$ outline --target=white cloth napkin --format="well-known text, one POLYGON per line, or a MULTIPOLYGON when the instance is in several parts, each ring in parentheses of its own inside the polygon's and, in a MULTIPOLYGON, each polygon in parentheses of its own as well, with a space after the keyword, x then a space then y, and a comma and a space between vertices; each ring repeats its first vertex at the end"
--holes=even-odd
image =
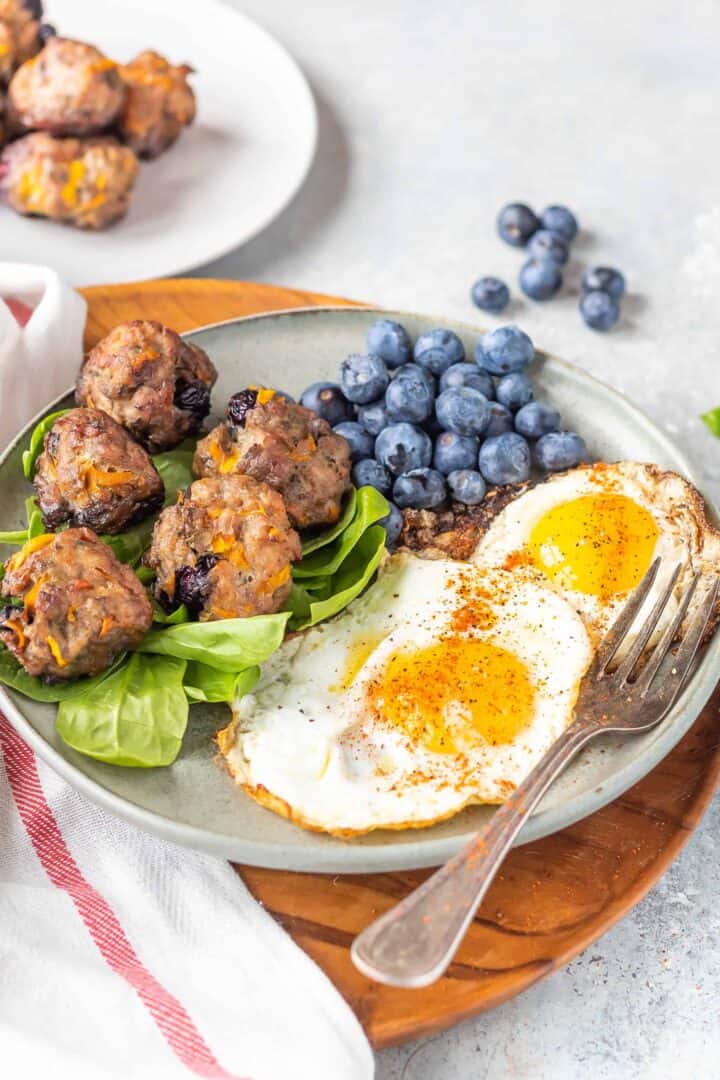
MULTIPOLYGON (((326 977, 253 898, 227 863, 155 839, 96 808, 41 763, 0 713, 0 1076, 21 1080, 161 1080, 196 1076, 250 1080, 369 1080, 373 1074, 373 1055, 356 1017, 326 977)), ((81 356, 83 302, 46 269, 18 266, 15 280, 10 266, 0 264, 0 296, 15 296, 38 305, 23 331, 0 301, 0 385, 2 389, 3 439, 71 382, 81 356), (18 362, 35 375, 22 390, 18 362)))

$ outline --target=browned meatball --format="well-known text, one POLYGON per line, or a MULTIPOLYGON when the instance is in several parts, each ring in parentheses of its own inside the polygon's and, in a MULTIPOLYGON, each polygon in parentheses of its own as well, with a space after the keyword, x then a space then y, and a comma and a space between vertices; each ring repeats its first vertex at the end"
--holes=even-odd
POLYGON ((127 212, 139 162, 131 150, 106 137, 81 140, 72 138, 58 139, 45 133, 34 133, 9 144, 0 155, 0 197, 19 213, 46 217, 85 229, 96 230, 109 226, 127 212))
POLYGON ((350 450, 347 441, 334 433, 327 422, 305 407, 290 402, 273 390, 250 388, 234 396, 228 407, 228 420, 212 430, 208 436, 198 443, 193 464, 194 475, 201 476, 243 474, 264 481, 283 495, 289 519, 298 529, 335 522, 339 517, 343 496, 350 486, 350 450))
POLYGON ((97 674, 110 666, 119 654, 140 641, 152 623, 152 610, 146 593, 135 572, 119 562, 110 548, 88 529, 69 529, 57 534, 42 535, 30 541, 6 563, 6 572, 0 586, 3 597, 23 600, 23 608, 7 607, 1 612, 0 639, 31 675, 57 680, 97 674))
POLYGON ((101 533, 116 534, 160 508, 164 499, 164 485, 147 452, 110 416, 98 410, 78 408, 59 418, 45 437, 44 450, 38 460, 34 482, 39 504, 46 527, 52 529, 65 522, 78 526, 87 526, 101 533))
POLYGON ((126 91, 116 63, 108 59, 93 45, 53 36, 41 51, 17 70, 10 83, 9 92, 10 102, 20 124, 26 129, 47 131, 57 135, 88 135, 98 133, 109 127, 118 116, 124 104, 126 91))
POLYGON ((92 349, 83 364, 76 383, 76 402, 108 412, 152 453, 173 448, 186 437, 196 433, 210 408, 210 391, 217 378, 215 367, 203 350, 186 342, 174 331, 157 322, 137 320, 117 326, 92 349))
POLYGON ((23 0, 0 0, 0 83, 7 84, 16 69, 36 54, 41 48, 39 33, 39 21, 35 16, 32 9, 33 5, 23 0))
POLYGON ((183 603, 202 621, 241 617, 278 612, 291 591, 291 562, 301 557, 301 547, 298 535, 290 526, 281 497, 267 485, 247 477, 229 476, 195 481, 174 505, 165 509, 156 523, 151 547, 145 557, 145 564, 156 572, 155 592, 159 601, 168 608, 183 603))
POLYGON ((187 80, 193 69, 187 65, 174 66, 160 54, 148 49, 119 70, 127 88, 126 101, 118 122, 118 134, 140 157, 149 159, 157 157, 174 143, 184 127, 191 124, 195 117, 195 96, 187 80))

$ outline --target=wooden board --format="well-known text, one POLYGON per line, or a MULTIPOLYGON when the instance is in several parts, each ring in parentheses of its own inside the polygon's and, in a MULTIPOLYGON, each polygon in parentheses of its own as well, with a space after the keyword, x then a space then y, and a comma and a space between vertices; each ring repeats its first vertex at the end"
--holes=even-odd
MULTIPOLYGON (((565 831, 512 851, 487 897, 453 965, 444 978, 427 990, 405 991, 376 985, 353 969, 348 952, 352 938, 360 929, 422 880, 426 871, 361 876, 300 874, 236 867, 253 893, 324 970, 355 1010, 375 1047, 381 1047, 441 1029, 507 1000, 562 966, 606 931, 646 894, 676 856, 700 820, 720 780, 720 696, 717 692, 689 734, 650 775, 606 808, 565 831)), ((154 317, 181 331, 258 311, 347 302, 290 289, 247 283, 187 279, 84 289, 90 308, 87 337, 88 347, 120 320, 154 317)))

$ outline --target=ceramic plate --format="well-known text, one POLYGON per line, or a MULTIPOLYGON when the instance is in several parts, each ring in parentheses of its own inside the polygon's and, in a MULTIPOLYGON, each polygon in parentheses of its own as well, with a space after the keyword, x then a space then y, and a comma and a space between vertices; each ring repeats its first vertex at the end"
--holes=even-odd
MULTIPOLYGON (((241 792, 215 760, 211 735, 228 721, 226 706, 193 707, 182 753, 174 766, 153 771, 125 769, 98 763, 67 748, 54 733, 55 706, 38 705, 3 689, 0 705, 32 748, 73 785, 100 804, 140 826, 179 843, 258 866, 320 872, 372 872, 436 865, 454 853, 493 812, 490 808, 471 808, 449 821, 429 829, 377 833, 349 842, 307 832, 262 808, 241 792)), ((200 330, 187 336, 208 351, 221 373, 213 396, 218 410, 231 394, 249 383, 270 383, 295 395, 314 379, 333 378, 343 356, 362 347, 367 327, 378 312, 354 309, 312 309, 247 318, 200 330)), ((518 837, 521 844, 567 826, 613 800, 655 766, 691 726, 718 680, 720 635, 715 636, 680 701, 662 725, 649 734, 621 740, 611 736, 587 749, 556 783, 518 837)), ((593 455, 610 461, 623 458, 653 462, 693 478, 689 463, 669 439, 625 398, 578 369, 554 357, 540 354, 533 375, 543 397, 559 408, 567 425, 582 432, 593 455)), ((29 492, 20 470, 20 455, 28 440, 29 425, 0 460, 0 520, 6 530, 23 526, 23 500, 29 492)), ((391 312, 415 335, 437 324, 451 326, 463 339, 470 354, 479 331, 466 325, 391 312)))
POLYGON ((0 206, 3 260, 48 264, 74 285, 130 281, 176 274, 216 258, 258 233, 283 210, 303 181, 315 152, 317 124, 313 96, 298 66, 281 45, 247 17, 216 0, 101 0, 46 0, 47 17, 64 36, 90 41, 115 60, 127 60, 145 48, 155 48, 177 63, 188 62, 197 70, 192 79, 198 102, 197 120, 170 150, 155 161, 143 163, 128 217, 104 232, 88 233, 39 219, 23 218, 0 206))

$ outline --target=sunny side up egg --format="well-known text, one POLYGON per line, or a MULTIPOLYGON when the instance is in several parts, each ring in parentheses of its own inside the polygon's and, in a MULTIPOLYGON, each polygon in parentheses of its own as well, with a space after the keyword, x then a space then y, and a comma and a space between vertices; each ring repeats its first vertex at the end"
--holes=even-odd
POLYGON ((232 722, 217 738, 231 774, 256 800, 307 828, 348 836, 376 829, 425 826, 452 816, 469 803, 501 803, 570 723, 581 680, 593 653, 579 616, 532 568, 487 570, 445 559, 425 560, 404 551, 388 559, 375 584, 338 618, 287 641, 266 664, 258 688, 236 705, 232 722))

